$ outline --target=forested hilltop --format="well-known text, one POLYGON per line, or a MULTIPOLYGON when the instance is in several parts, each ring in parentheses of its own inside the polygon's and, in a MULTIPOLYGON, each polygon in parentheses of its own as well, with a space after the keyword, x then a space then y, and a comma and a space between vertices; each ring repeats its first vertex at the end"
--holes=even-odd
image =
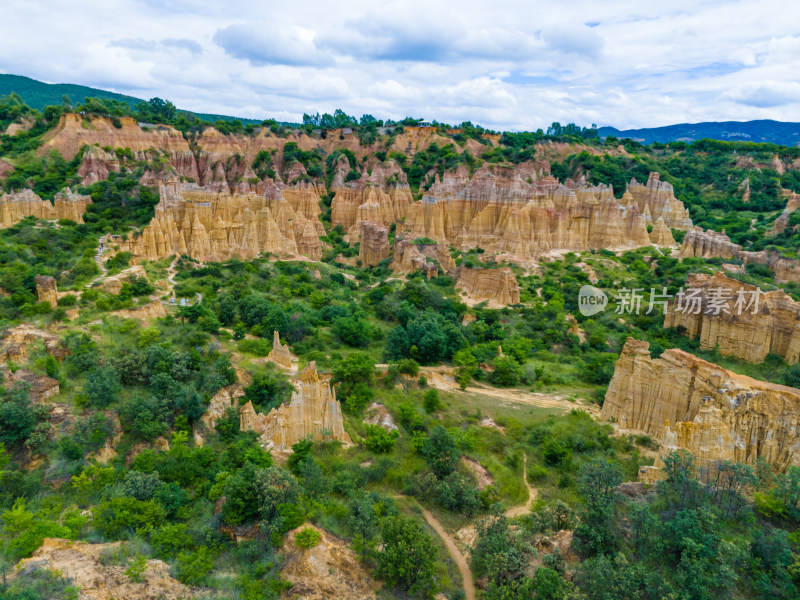
POLYGON ((96 97, 33 110, 14 94, 0 98, 0 545, 0 598, 279 598, 616 599, 797 598, 800 587, 800 455, 796 423, 800 408, 800 238, 800 148, 770 144, 706 140, 648 144, 598 135, 597 129, 555 123, 545 131, 501 134, 467 122, 456 125, 333 114, 305 115, 302 124, 204 120, 157 98, 140 104, 96 97), (579 300, 587 291, 609 303, 594 312, 579 300))

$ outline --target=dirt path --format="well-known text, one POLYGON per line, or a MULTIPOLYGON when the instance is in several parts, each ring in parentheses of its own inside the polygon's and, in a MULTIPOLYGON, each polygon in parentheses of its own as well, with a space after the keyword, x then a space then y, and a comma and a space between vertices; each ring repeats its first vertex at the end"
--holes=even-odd
POLYGON ((85 285, 85 289, 88 289, 98 281, 106 277, 108 271, 102 259, 103 252, 105 251, 105 243, 107 236, 106 234, 99 239, 98 249, 94 256, 94 260, 101 272, 101 275, 97 277, 85 285))
POLYGON ((527 501, 524 504, 513 506, 507 509, 504 514, 509 519, 522 516, 530 512, 532 506, 538 495, 538 490, 530 485, 527 476, 527 455, 524 453, 523 468, 523 480, 528 491, 529 496, 527 501))
POLYGON ((465 596, 465 600, 475 600, 476 597, 472 574, 471 570, 465 557, 456 545, 453 539, 444 529, 435 517, 426 508, 421 507, 423 516, 428 524, 433 528, 443 541, 451 557, 456 564, 459 571, 462 577, 465 596))
MULTIPOLYGON (((176 265, 181 256, 176 254, 174 258, 167 269, 167 278, 168 288, 164 298, 168 299, 174 296, 174 288, 177 284, 175 280, 175 277, 177 273, 176 265)), ((201 303, 203 298, 202 293, 198 292, 197 291, 195 304, 201 303)), ((162 300, 162 303, 167 304, 173 304, 167 300, 162 300)))
MULTIPOLYGON (((599 414, 599 406, 570 401, 565 395, 530 392, 523 390, 498 388, 473 381, 465 390, 461 390, 455 379, 455 371, 452 367, 442 366, 433 367, 420 367, 420 374, 424 375, 430 387, 453 393, 469 393, 478 394, 512 404, 525 404, 545 408, 561 409, 567 411, 577 408, 584 410, 596 418, 599 414)), ((376 364, 376 368, 388 369, 388 364, 376 364)))

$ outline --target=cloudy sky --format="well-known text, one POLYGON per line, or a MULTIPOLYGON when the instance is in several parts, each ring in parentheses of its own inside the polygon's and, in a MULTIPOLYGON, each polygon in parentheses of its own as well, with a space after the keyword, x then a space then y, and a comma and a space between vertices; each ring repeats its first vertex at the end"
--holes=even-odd
POLYGON ((629 128, 711 120, 777 119, 800 122, 800 6, 790 0, 615 0, 448 2, 407 0, 389 3, 333 0, 271 2, 163 0, 0 0, 0 72, 19 74, 54 83, 79 83, 147 98, 155 96, 170 99, 180 108, 248 117, 298 121, 304 112, 331 112, 340 107, 350 114, 370 113, 379 118, 421 117, 452 123, 468 120, 496 129, 536 129, 555 121, 629 128))

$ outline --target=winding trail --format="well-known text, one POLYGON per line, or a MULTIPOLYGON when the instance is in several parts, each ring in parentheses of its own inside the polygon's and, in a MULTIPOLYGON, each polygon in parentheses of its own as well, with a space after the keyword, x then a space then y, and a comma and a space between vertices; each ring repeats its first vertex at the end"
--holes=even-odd
MULTIPOLYGON (((177 253, 167 269, 167 277, 168 289, 163 298, 167 298, 166 300, 162 300, 162 303, 173 305, 169 302, 169 298, 174 295, 174 288, 177 284, 175 280, 175 277, 177 273, 176 265, 180 258, 181 257, 177 253)), ((196 294, 196 304, 201 303, 203 298, 202 293, 198 292, 196 294)))
POLYGON ((538 490, 530 485, 527 476, 527 455, 523 453, 523 481, 528 491, 529 497, 525 503, 508 508, 504 513, 504 516, 510 519, 522 516, 528 513, 531 509, 534 502, 538 496, 538 490))
POLYGON ((98 281, 106 277, 108 270, 105 266, 102 259, 103 252, 105 251, 105 242, 108 235, 107 234, 99 238, 99 242, 97 251, 94 256, 94 260, 101 272, 101 275, 97 277, 85 285, 85 289, 88 289, 98 281))
POLYGON ((464 554, 459 550, 451 536, 447 533, 439 522, 430 511, 420 505, 424 517, 427 523, 433 528, 443 541, 451 557, 455 563, 462 577, 464 592, 466 600, 475 600, 476 596, 472 573, 464 554))

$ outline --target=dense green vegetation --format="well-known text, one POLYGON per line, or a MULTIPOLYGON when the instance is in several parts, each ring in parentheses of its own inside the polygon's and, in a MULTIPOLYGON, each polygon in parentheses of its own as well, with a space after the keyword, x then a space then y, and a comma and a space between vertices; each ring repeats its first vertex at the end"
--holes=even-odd
MULTIPOLYGON (((90 285, 101 272, 94 258, 101 235, 134 233, 151 220, 158 195, 141 178, 166 167, 163 153, 113 149, 121 169, 89 187, 80 186, 81 153, 70 162, 35 151, 66 108, 32 109, 13 95, 0 101, 0 126, 31 118, 29 131, 0 139, 0 154, 16 167, 3 184, 8 191, 30 189, 48 201, 67 185, 93 198, 82 224, 25 219, 0 231, 1 329, 28 323, 57 335, 65 351, 51 352, 39 340, 4 366, 4 376, 22 372, 59 381, 60 393, 46 400, 25 380, 0 387, 0 575, 36 551, 45 537, 125 543, 102 560, 121 567, 133 583, 142 579, 148 557, 164 560, 175 578, 225 599, 274 599, 291 587, 281 575, 290 530, 299 549, 310 552, 321 540, 311 524, 338 537, 355 552, 364 569, 382 582, 381 598, 463 598, 463 587, 449 552, 419 512, 425 506, 450 534, 478 527, 469 562, 483 599, 742 598, 795 598, 800 584, 800 469, 774 474, 766 467, 721 463, 715 474, 683 454, 667 457, 666 480, 650 488, 631 483, 653 459, 657 444, 645 435, 621 435, 589 416, 602 402, 626 338, 647 339, 654 357, 676 346, 740 373, 798 387, 800 368, 772 354, 759 366, 704 350, 681 330, 664 329, 661 308, 647 313, 650 288, 675 294, 691 273, 716 271, 723 260, 675 259, 654 248, 565 254, 528 271, 512 266, 521 288, 521 303, 501 309, 464 305, 448 274, 393 276, 386 261, 368 269, 341 263, 359 255, 341 226, 331 227, 332 182, 339 162, 346 167, 346 181, 358 181, 371 162, 347 147, 328 153, 289 140, 281 150, 257 152, 249 166, 258 179, 293 173, 320 186, 325 248, 321 262, 285 262, 270 256, 205 264, 184 256, 143 263, 148 279, 132 278, 115 294, 90 285), (267 451, 231 407, 209 429, 200 419, 219 390, 241 382, 243 399, 264 414, 292 397, 292 381, 265 359, 275 331, 303 366, 312 361, 331 378, 353 446, 346 447, 327 433, 295 443, 289 456, 267 451), (607 310, 587 318, 578 312, 578 294, 590 268, 612 301, 607 310), (171 293, 189 302, 166 304, 167 316, 144 323, 111 315, 171 293), (55 307, 37 301, 35 276, 52 275, 64 293, 55 307), (641 312, 623 312, 617 294, 623 288, 644 290, 641 312), (383 405, 396 429, 365 422, 372 403, 383 405), (527 509, 528 484, 536 488, 536 501, 527 509)), ((434 173, 535 160, 542 142, 565 142, 580 151, 552 165, 554 175, 612 184, 619 196, 632 176, 643 182, 652 170, 672 184, 698 224, 725 231, 751 249, 775 246, 788 253, 798 248, 797 217, 775 238, 763 235, 785 203, 781 189, 800 191, 797 171, 777 172, 771 158, 797 159, 800 150, 775 146, 705 141, 644 146, 629 140, 599 140, 596 129, 554 123, 547 131, 503 134, 477 157, 468 148, 494 134, 471 123, 430 125, 442 139, 416 152, 391 151, 393 141, 414 118, 395 123, 337 112, 304 117, 303 130, 321 138, 337 128, 351 128, 378 160, 397 160, 418 198, 431 186, 434 173), (750 202, 742 201, 743 180, 749 179, 750 202)), ((126 115, 179 128, 190 141, 207 125, 160 99, 132 105, 120 99, 88 97, 78 109, 113 119, 126 115)), ((69 580, 34 569, 0 585, 0 598, 75 598, 69 580)), ((777 285, 769 269, 750 265, 736 278, 800 298, 797 284, 777 285)), ((486 266, 482 250, 450 249, 457 265, 486 266)), ((113 274, 129 265, 133 256, 121 252, 104 264, 113 274)), ((253 134, 258 128, 233 122, 216 125, 223 133, 253 134)), ((264 125, 286 137, 288 130, 269 120, 264 125)))

